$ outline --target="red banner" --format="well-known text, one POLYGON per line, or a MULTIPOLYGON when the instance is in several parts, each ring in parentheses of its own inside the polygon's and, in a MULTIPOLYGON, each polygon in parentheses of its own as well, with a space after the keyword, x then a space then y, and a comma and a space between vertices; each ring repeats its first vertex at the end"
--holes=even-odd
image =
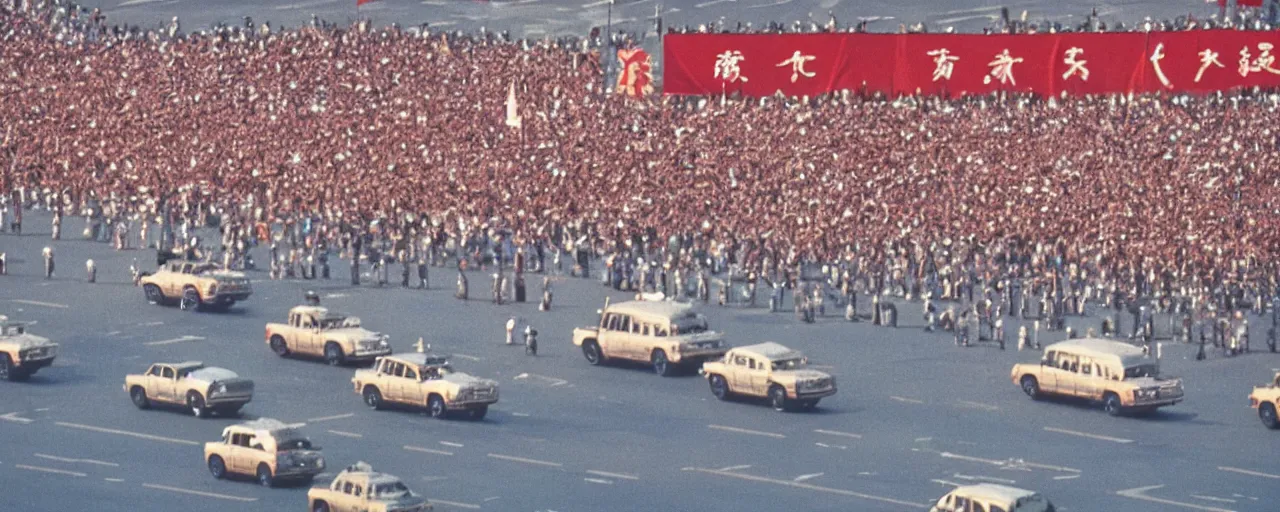
POLYGON ((1280 40, 1278 32, 1220 30, 1152 33, 1079 33, 1027 35, 833 34, 670 34, 664 38, 664 91, 667 95, 737 93, 749 96, 768 96, 780 92, 789 96, 815 95, 844 89, 897 95, 917 93, 954 96, 1002 91, 1033 92, 1041 95, 1146 92, 1202 92, 1245 87, 1280 87, 1280 66, 1276 61, 1280 40))

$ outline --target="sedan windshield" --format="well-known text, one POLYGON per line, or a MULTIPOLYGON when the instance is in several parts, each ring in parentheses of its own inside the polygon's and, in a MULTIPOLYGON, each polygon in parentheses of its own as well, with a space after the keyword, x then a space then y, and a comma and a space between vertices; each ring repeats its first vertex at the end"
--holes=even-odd
POLYGON ((800 358, 796 358, 792 359, 788 359, 772 361, 772 369, 776 371, 781 370, 792 370, 803 366, 804 360, 800 358))

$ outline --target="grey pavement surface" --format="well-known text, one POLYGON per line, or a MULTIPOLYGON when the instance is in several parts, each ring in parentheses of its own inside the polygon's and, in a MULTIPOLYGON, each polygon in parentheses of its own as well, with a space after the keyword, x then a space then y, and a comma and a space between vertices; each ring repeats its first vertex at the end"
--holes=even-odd
MULTIPOLYGON (((841 390, 812 413, 779 413, 752 401, 717 402, 697 375, 661 378, 640 367, 590 367, 570 341, 571 328, 590 323, 605 297, 626 298, 591 281, 566 278, 558 282, 553 311, 541 314, 533 303, 502 306, 452 299, 453 271, 433 268, 431 291, 350 286, 342 263, 332 281, 271 281, 254 271, 254 297, 226 313, 186 313, 173 307, 149 306, 127 277, 132 258, 151 269, 153 250, 114 251, 106 244, 76 240, 49 241, 48 216, 29 213, 24 237, 0 233, 0 251, 9 254, 10 276, 0 276, 0 314, 37 323, 30 330, 62 343, 59 360, 26 383, 0 383, 0 480, 8 490, 2 510, 209 511, 303 510, 306 488, 266 489, 244 481, 215 481, 203 466, 201 445, 237 419, 197 419, 179 411, 134 409, 121 387, 126 373, 143 371, 151 362, 197 360, 233 370, 256 381, 256 397, 244 410, 244 418, 265 417, 308 424, 304 429, 324 452, 332 471, 361 459, 400 477, 443 510, 538 511, 920 511, 956 484, 993 482, 1040 490, 1066 511, 1274 511, 1280 496, 1280 434, 1263 428, 1245 399, 1253 385, 1269 381, 1280 355, 1261 353, 1196 362, 1188 346, 1166 346, 1163 373, 1184 377, 1188 400, 1147 418, 1113 418, 1087 404, 1030 401, 1008 378, 1012 363, 1037 360, 1038 352, 1000 351, 991 346, 956 347, 946 334, 847 323, 832 316, 810 325, 759 309, 703 308, 712 324, 737 345, 772 339, 793 346, 838 378, 841 390), (439 352, 453 354, 457 369, 500 381, 502 398, 484 421, 434 420, 415 412, 368 410, 350 387, 353 368, 335 368, 313 361, 277 358, 263 343, 264 323, 281 320, 307 289, 316 289, 327 306, 360 316, 366 327, 389 334, 397 351, 407 351, 421 335, 439 352), (504 322, 514 314, 528 318, 541 333, 539 357, 502 343, 504 322), (59 270, 53 280, 42 279, 40 248, 54 246, 59 270), (84 259, 98 261, 99 283, 84 283, 84 259)), ((486 277, 472 274, 473 297, 488 289, 486 277)), ((63 232, 78 236, 83 220, 69 217, 63 232)), ((918 324, 917 307, 902 308, 904 324, 918 324)))

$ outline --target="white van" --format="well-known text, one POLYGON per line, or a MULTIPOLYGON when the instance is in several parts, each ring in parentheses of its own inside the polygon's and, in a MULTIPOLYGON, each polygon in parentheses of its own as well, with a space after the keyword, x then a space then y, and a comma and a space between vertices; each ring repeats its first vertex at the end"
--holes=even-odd
POLYGON ((1055 512, 1055 507, 1045 498, 1037 492, 996 484, 978 484, 958 487, 938 500, 929 512, 1055 512))

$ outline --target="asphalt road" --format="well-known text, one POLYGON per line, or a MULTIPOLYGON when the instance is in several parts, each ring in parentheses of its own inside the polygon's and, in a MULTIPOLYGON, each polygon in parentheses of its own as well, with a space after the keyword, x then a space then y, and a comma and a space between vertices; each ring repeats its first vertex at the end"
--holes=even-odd
MULTIPOLYGON (((452 299, 453 273, 432 268, 432 291, 351 287, 341 264, 333 281, 271 281, 253 272, 255 296, 227 313, 193 313, 147 304, 127 277, 130 260, 154 264, 153 251, 114 252, 105 244, 75 240, 49 241, 47 217, 32 213, 27 220, 28 236, 0 235, 0 250, 10 256, 10 275, 0 277, 0 314, 37 323, 31 331, 62 343, 60 359, 26 383, 0 383, 0 480, 9 490, 3 510, 302 510, 306 488, 266 489, 247 482, 213 480, 203 465, 201 447, 235 419, 196 419, 178 411, 134 409, 121 387, 125 374, 143 371, 151 362, 196 360, 233 370, 256 381, 256 396, 243 415, 301 422, 334 470, 361 459, 400 477, 443 510, 546 511, 921 511, 955 484, 993 482, 1040 490, 1066 511, 1274 511, 1280 496, 1279 434, 1264 429, 1245 399, 1252 386, 1269 380, 1280 359, 1269 352, 1196 362, 1186 346, 1165 346, 1163 373, 1184 377, 1188 400, 1148 418, 1113 418, 1088 404, 1029 401, 1007 377, 1014 362, 1036 360, 1039 354, 984 346, 956 348, 947 335, 846 323, 832 316, 812 325, 798 324, 791 315, 705 306, 710 322, 738 345, 773 339, 804 351, 815 365, 838 376, 841 391, 812 413, 783 414, 751 401, 717 402, 698 376, 661 378, 639 367, 590 367, 569 340, 572 326, 590 323, 608 292, 595 281, 562 279, 552 312, 540 314, 533 303, 503 306, 452 299), (419 413, 367 410, 348 382, 354 370, 274 356, 263 343, 264 323, 281 320, 307 289, 316 289, 327 306, 361 316, 366 327, 387 333, 401 352, 423 335, 437 352, 451 353, 459 370, 500 381, 502 398, 483 422, 432 420, 419 413), (530 319, 542 335, 538 358, 502 343, 504 321, 514 314, 530 319), (60 270, 52 281, 41 278, 40 248, 53 245, 60 270), (98 261, 99 283, 84 283, 84 259, 98 261)), ((472 275, 473 298, 482 296, 488 280, 472 275)), ((69 218, 64 232, 78 236, 82 220, 69 218)), ((904 325, 920 322, 914 306, 904 310, 904 325)))

